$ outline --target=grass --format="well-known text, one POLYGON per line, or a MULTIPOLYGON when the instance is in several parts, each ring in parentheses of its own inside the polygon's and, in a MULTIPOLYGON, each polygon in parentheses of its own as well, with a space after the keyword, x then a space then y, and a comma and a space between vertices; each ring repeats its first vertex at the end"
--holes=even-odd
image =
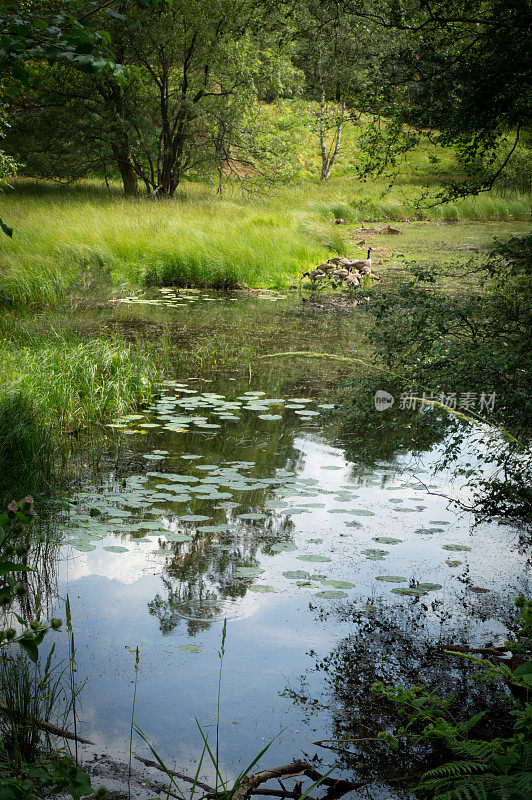
POLYGON ((405 169, 400 181, 389 190, 385 181, 361 182, 344 173, 324 185, 309 179, 273 191, 267 196, 217 196, 213 187, 197 183, 184 184, 174 201, 121 198, 117 184, 110 193, 95 182, 85 182, 76 187, 64 188, 26 180, 16 181, 14 188, 0 197, 0 216, 14 228, 13 239, 0 239, 0 292, 19 303, 53 307, 62 301, 75 281, 92 268, 101 268, 121 289, 135 285, 184 285, 215 288, 252 287, 283 289, 305 270, 334 254, 345 254, 344 228, 333 225, 334 217, 343 217, 350 225, 375 221, 452 220, 530 220, 530 197, 516 192, 492 193, 430 208, 429 201, 419 204, 421 176, 431 174, 405 169))
POLYGON ((27 398, 37 410, 42 424, 62 434, 89 428, 94 424, 126 412, 135 406, 149 402, 158 373, 153 351, 142 343, 132 345, 117 337, 109 341, 99 340, 79 342, 60 338, 54 341, 34 342, 21 346, 20 340, 0 342, 0 363, 5 383, 14 391, 27 398))
POLYGON ((96 425, 147 403, 151 397, 159 377, 159 369, 154 349, 142 343, 131 344, 118 337, 108 340, 78 341, 59 337, 54 340, 29 340, 12 335, 11 339, 0 340, 0 366, 3 378, 0 393, 0 496, 10 498, 28 493, 38 495, 49 491, 54 478, 59 455, 71 454, 78 444, 79 432, 89 431, 96 425))

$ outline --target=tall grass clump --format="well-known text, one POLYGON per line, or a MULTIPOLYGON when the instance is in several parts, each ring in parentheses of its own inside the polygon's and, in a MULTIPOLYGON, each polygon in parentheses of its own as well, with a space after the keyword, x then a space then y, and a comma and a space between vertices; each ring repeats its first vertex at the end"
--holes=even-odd
POLYGON ((55 646, 52 647, 43 669, 30 662, 24 655, 18 654, 3 653, 0 658, 0 702, 3 707, 0 716, 0 730, 2 743, 13 763, 34 762, 42 748, 44 735, 41 727, 36 722, 53 722, 62 728, 71 708, 71 697, 64 679, 65 667, 59 663, 54 663, 52 658, 55 646))
POLYGON ((76 432, 149 402, 158 378, 158 367, 154 349, 142 343, 131 344, 119 338, 108 340, 97 340, 85 342, 58 339, 54 341, 36 341, 24 346, 17 341, 0 343, 0 361, 4 374, 4 384, 31 403, 41 423, 60 433, 76 432))
POLYGON ((38 341, 23 345, 18 341, 0 341, 0 366, 4 383, 0 391, 0 498, 10 499, 25 494, 41 496, 49 493, 52 484, 59 475, 60 459, 72 454, 76 448, 83 446, 82 432, 90 433, 94 426, 148 403, 159 380, 160 368, 154 348, 141 343, 132 344, 117 338, 108 341, 100 340, 85 342, 64 340, 38 341))
POLYGON ((36 403, 21 391, 11 389, 0 396, 0 498, 39 494, 48 488, 51 481, 53 457, 53 444, 50 430, 42 421, 36 403))

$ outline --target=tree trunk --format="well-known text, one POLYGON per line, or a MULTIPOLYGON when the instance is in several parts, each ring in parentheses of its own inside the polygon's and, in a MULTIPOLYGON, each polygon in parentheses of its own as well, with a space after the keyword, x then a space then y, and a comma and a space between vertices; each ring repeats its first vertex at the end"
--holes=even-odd
POLYGON ((332 169, 340 148, 342 129, 345 113, 345 102, 342 102, 341 115, 337 123, 337 127, 333 142, 329 151, 327 151, 326 134, 327 127, 325 119, 326 111, 325 95, 323 90, 320 102, 320 146, 322 161, 322 166, 320 180, 324 182, 329 179, 332 169))
POLYGON ((112 151, 122 178, 124 193, 127 196, 135 196, 139 193, 138 179, 128 147, 126 146, 113 145, 112 151))

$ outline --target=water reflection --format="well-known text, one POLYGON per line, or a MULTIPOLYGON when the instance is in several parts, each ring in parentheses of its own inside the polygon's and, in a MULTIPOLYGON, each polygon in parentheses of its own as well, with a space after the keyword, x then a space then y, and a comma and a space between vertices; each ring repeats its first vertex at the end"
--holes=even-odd
MULTIPOLYGON (((259 384, 222 377, 214 384, 180 378, 166 386, 152 408, 132 419, 117 420, 108 433, 122 444, 120 464, 73 496, 72 510, 62 527, 65 544, 59 568, 60 590, 71 595, 76 616, 80 675, 92 676, 83 696, 92 739, 116 752, 127 739, 131 666, 123 646, 140 644, 139 726, 160 750, 185 765, 196 735, 194 717, 209 718, 215 708, 220 621, 230 620, 222 702, 228 761, 235 768, 282 728, 287 731, 270 752, 271 764, 305 753, 332 762, 338 757, 318 749, 311 742, 326 735, 369 736, 376 726, 392 724, 384 709, 370 710, 369 687, 374 680, 429 678, 429 652, 444 630, 471 639, 471 617, 487 621, 475 636, 504 637, 504 625, 491 620, 523 585, 525 554, 514 548, 513 529, 499 524, 471 531, 468 519, 455 516, 444 497, 431 495, 410 470, 436 491, 449 492, 446 474, 429 475, 445 442, 444 422, 436 417, 416 431, 417 419, 408 414, 359 420, 345 440, 330 406, 336 398, 330 370, 322 381, 315 366, 295 365, 280 368, 265 361, 259 384), (296 679, 305 672, 306 690, 299 693, 296 679), (393 593, 403 586, 415 594, 393 593), (181 649, 193 643, 197 651, 181 649), (278 697, 289 682, 291 690, 278 697)), ((319 318, 277 303, 266 313, 245 303, 249 317, 224 316, 230 301, 207 304, 195 323, 198 336, 213 336, 213 330, 253 337, 267 349, 300 349, 301 325, 309 338, 320 333, 324 350, 342 348, 358 323, 345 317, 319 318)), ((146 326, 174 308, 141 307, 146 326)), ((190 325, 192 308, 185 308, 180 323, 190 325)), ((373 751, 360 750, 369 768, 373 751)))

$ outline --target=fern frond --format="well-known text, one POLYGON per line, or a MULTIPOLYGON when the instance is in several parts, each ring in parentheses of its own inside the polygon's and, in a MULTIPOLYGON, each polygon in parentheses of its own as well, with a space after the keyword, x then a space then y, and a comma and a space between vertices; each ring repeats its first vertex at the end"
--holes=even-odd
POLYGON ((447 741, 448 748, 456 755, 463 759, 474 760, 482 762, 487 762, 491 754, 498 751, 497 745, 494 741, 474 740, 457 740, 447 741))
POLYGON ((426 787, 428 781, 435 779, 439 780, 444 779, 454 778, 465 775, 472 775, 476 773, 482 773, 487 771, 489 765, 476 761, 455 761, 448 762, 424 773, 420 781, 420 786, 426 787))

